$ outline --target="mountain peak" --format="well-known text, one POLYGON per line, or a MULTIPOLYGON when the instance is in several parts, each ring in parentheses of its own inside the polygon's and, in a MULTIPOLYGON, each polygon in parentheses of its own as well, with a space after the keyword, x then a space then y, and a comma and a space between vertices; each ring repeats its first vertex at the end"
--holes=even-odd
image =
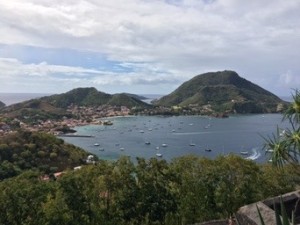
POLYGON ((253 83, 239 76, 235 71, 225 70, 226 71, 210 72, 198 75, 188 81, 185 82, 169 95, 165 96, 156 102, 157 105, 161 105, 172 106, 176 105, 183 106, 196 105, 198 106, 211 105, 215 111, 226 111, 244 113, 250 113, 275 112, 277 108, 278 104, 283 104, 284 102, 275 95, 253 83))

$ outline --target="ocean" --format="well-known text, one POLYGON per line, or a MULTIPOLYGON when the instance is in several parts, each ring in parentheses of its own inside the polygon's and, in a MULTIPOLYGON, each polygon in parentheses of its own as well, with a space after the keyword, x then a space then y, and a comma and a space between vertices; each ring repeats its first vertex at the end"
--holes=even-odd
POLYGON ((38 98, 45 96, 51 95, 52 94, 38 93, 0 93, 0 101, 1 101, 6 104, 6 106, 12 105, 13 104, 22 102, 28 100, 38 98))
POLYGON ((236 115, 224 119, 201 116, 174 116, 170 117, 154 116, 141 116, 121 117, 109 118, 113 122, 113 126, 92 125, 76 127, 77 134, 86 135, 92 135, 92 138, 66 137, 62 138, 67 142, 76 145, 96 155, 101 159, 115 160, 124 155, 129 156, 134 160, 137 157, 149 158, 153 157, 157 157, 156 154, 161 154, 162 158, 167 160, 186 155, 196 155, 210 158, 214 158, 220 155, 236 154, 248 159, 258 162, 267 162, 270 156, 263 149, 264 141, 263 137, 271 136, 275 132, 278 126, 284 128, 288 127, 287 123, 281 121, 282 115, 278 114, 259 114, 254 115, 236 115))

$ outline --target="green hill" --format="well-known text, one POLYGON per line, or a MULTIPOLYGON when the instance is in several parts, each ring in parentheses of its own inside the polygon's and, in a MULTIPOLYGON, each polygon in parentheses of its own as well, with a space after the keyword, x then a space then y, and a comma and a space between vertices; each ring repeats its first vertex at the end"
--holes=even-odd
POLYGON ((235 71, 220 71, 218 72, 211 72, 199 75, 184 83, 173 92, 170 94, 163 97, 154 103, 155 105, 164 106, 174 106, 176 105, 184 107, 191 106, 201 106, 210 105, 214 111, 245 113, 255 113, 278 112, 286 103, 278 97, 268 91, 249 81, 240 77, 235 71))
POLYGON ((128 93, 122 93, 120 94, 124 94, 130 97, 131 97, 141 100, 145 100, 148 98, 140 95, 139 95, 128 93))
POLYGON ((45 119, 55 119, 65 117, 71 117, 72 115, 65 110, 71 105, 84 106, 96 107, 105 105, 112 106, 125 106, 129 108, 137 107, 142 108, 149 107, 150 105, 134 97, 128 96, 128 94, 118 94, 112 95, 98 91, 94 88, 77 88, 65 93, 48 96, 19 103, 2 108, 1 112, 6 114, 7 117, 16 118, 22 118, 27 117, 34 118, 34 122, 38 119, 44 120, 45 119))
POLYGON ((84 163, 89 153, 88 153, 81 149, 70 144, 64 143, 63 139, 59 139, 52 135, 40 132, 35 132, 21 131, 12 133, 8 135, 0 137, 0 181, 7 178, 17 175, 25 170, 34 169, 38 169, 39 171, 48 173, 60 171, 80 165, 84 163))
POLYGON ((44 97, 42 99, 57 107, 62 108, 66 108, 71 105, 88 106, 99 106, 103 105, 120 106, 125 106, 129 107, 140 106, 145 107, 149 105, 136 98, 132 97, 127 94, 118 94, 112 95, 105 93, 97 91, 95 88, 91 87, 92 88, 80 88, 74 89, 66 93, 55 95, 44 97))

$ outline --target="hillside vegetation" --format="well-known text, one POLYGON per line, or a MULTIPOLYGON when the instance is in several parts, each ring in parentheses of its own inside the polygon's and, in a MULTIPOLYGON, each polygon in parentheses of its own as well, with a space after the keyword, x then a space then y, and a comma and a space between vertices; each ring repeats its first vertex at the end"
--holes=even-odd
POLYGON ((143 102, 136 98, 128 96, 127 94, 116 94, 112 95, 102 92, 97 91, 96 89, 91 87, 92 88, 80 88, 74 89, 66 93, 44 97, 41 99, 43 100, 50 103, 50 104, 60 108, 66 108, 71 105, 86 106, 99 106, 103 105, 122 106, 132 107, 136 106, 143 107, 149 106, 143 102))
POLYGON ((281 110, 286 103, 270 92, 247 80, 240 77, 235 71, 222 71, 220 72, 211 72, 199 75, 184 83, 180 86, 172 93, 163 97, 159 100, 155 102, 155 105, 164 106, 180 106, 184 107, 194 105, 202 106, 205 105, 211 105, 215 111, 223 111, 239 113, 256 113, 277 112, 281 110))
POLYGON ((44 133, 38 132, 19 131, 8 135, 0 137, 0 180, 18 175, 24 170, 35 169, 47 173, 60 171, 80 165, 84 163, 88 153, 81 149, 70 144, 66 144, 63 140, 59 139, 52 135, 44 133))
POLYGON ((23 120, 25 118, 29 118, 34 121, 40 120, 55 119, 59 119, 65 117, 69 118, 75 116, 68 112, 67 113, 67 108, 71 106, 85 106, 89 107, 110 106, 125 106, 129 108, 148 108, 151 106, 146 103, 140 100, 135 97, 132 97, 127 94, 116 94, 112 95, 98 91, 94 88, 77 88, 65 93, 48 96, 19 103, 7 107, 1 108, 1 113, 10 118, 18 118, 23 120))
POLYGON ((193 224, 214 219, 227 218, 241 206, 272 196, 279 195, 294 189, 299 182, 291 167, 287 167, 280 170, 275 170, 269 166, 262 166, 236 156, 225 156, 213 160, 189 156, 176 159, 169 163, 164 160, 153 159, 147 160, 139 158, 135 164, 128 157, 122 158, 115 162, 111 161, 103 161, 95 165, 85 166, 80 170, 69 171, 55 181, 40 181, 38 173, 27 172, 17 177, 0 182, 0 224, 20 224, 27 225, 52 224, 93 225, 101 224, 108 225, 156 225, 193 224))

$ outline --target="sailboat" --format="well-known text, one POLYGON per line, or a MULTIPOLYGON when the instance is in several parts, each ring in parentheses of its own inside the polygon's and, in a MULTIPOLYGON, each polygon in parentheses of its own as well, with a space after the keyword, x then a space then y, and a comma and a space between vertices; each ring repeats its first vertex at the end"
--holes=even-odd
POLYGON ((206 129, 207 129, 211 127, 211 126, 210 122, 211 118, 209 118, 209 123, 203 128, 206 129))
POLYGON ((250 153, 248 151, 244 150, 244 146, 242 146, 242 151, 240 151, 240 154, 243 155, 248 155, 250 153))
POLYGON ((158 145, 156 148, 157 151, 156 156, 158 157, 162 157, 162 155, 159 151, 159 150, 160 149, 158 145))
POLYGON ((158 157, 162 157, 162 154, 160 153, 156 153, 157 158, 158 157))
POLYGON ((208 144, 207 147, 206 146, 205 151, 210 152, 212 151, 212 149, 208 147, 208 144))
POLYGON ((248 155, 250 153, 247 151, 240 151, 240 154, 243 155, 248 155))
POLYGON ((195 146, 196 144, 191 141, 190 140, 189 146, 195 146))

